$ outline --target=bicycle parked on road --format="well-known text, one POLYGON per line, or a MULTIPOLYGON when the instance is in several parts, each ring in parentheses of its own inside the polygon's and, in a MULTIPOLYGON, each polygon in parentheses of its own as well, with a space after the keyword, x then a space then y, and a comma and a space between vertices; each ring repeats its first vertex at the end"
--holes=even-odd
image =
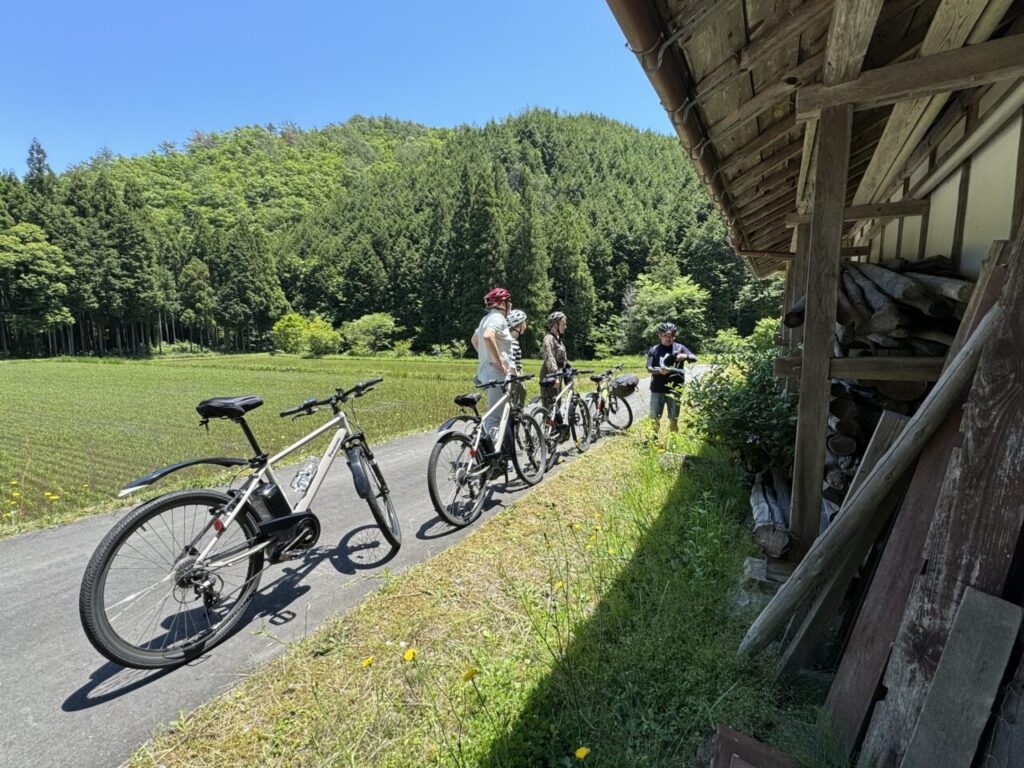
POLYGON ((591 443, 592 432, 590 411, 575 387, 574 380, 577 375, 593 373, 593 369, 577 370, 567 363, 562 372, 548 375, 540 380, 541 387, 555 387, 561 380, 562 386, 549 409, 542 406, 541 397, 534 398, 531 402, 532 411, 540 422, 548 452, 547 459, 549 469, 557 460, 559 446, 570 439, 579 453, 585 452, 591 443))
POLYGON ((358 495, 366 501, 385 539, 396 549, 401 545, 401 529, 384 477, 361 430, 354 429, 341 405, 373 390, 384 379, 375 378, 321 400, 311 399, 280 413, 281 418, 311 416, 324 406, 332 408, 333 418, 270 458, 260 448, 244 416, 264 403, 260 396, 222 397, 203 401, 196 407, 204 427, 212 419, 229 419, 241 427, 255 454, 251 459, 220 457, 195 459, 159 469, 128 484, 119 494, 122 498, 186 467, 203 464, 248 468, 253 472, 238 488, 176 491, 156 498, 137 507, 118 522, 99 544, 85 571, 80 592, 80 616, 87 638, 100 653, 120 665, 144 669, 170 667, 192 660, 225 638, 254 598, 266 560, 272 564, 301 557, 315 545, 320 535, 320 522, 310 507, 336 456, 344 451, 358 495), (309 457, 292 484, 303 496, 293 507, 280 487, 272 468, 288 455, 333 429, 333 436, 321 458, 309 457))
POLYGON ((539 423, 519 405, 513 402, 511 391, 513 385, 533 379, 530 374, 477 384, 479 390, 498 385, 502 388, 502 396, 482 417, 478 409, 481 393, 460 394, 454 400, 455 404, 473 411, 455 416, 440 427, 441 434, 431 453, 428 464, 428 491, 434 507, 440 517, 452 525, 461 527, 472 523, 480 515, 490 483, 503 473, 507 487, 509 481, 508 464, 510 460, 517 476, 527 485, 533 485, 541 480, 547 465, 546 446, 539 423), (496 446, 484 426, 485 419, 500 410, 501 416, 496 434, 503 436, 500 445, 496 446))
POLYGON ((622 370, 624 364, 620 364, 602 373, 590 376, 590 380, 595 383, 595 391, 583 395, 587 405, 591 420, 591 444, 600 437, 602 425, 606 424, 616 431, 622 431, 629 428, 633 421, 632 409, 627 399, 636 389, 639 383, 638 376, 629 374, 613 378, 617 372, 622 370))

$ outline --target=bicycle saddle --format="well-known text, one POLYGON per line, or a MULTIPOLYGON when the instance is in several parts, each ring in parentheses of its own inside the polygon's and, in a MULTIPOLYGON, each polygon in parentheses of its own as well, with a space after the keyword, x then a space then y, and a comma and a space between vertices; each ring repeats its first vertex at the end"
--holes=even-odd
POLYGON ((205 400, 198 404, 196 410, 202 418, 238 418, 263 404, 263 399, 255 395, 246 395, 233 397, 218 397, 205 400))
POLYGON ((453 402, 457 405, 464 407, 473 407, 481 400, 481 393, 470 393, 468 394, 462 394, 455 397, 453 402))
POLYGON ((596 383, 600 383, 603 379, 604 377, 601 375, 596 375, 596 374, 589 377, 592 382, 596 383))

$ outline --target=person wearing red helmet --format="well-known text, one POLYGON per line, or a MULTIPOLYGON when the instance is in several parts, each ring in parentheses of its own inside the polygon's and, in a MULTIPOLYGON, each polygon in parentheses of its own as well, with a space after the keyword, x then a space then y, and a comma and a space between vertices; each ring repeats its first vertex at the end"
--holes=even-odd
MULTIPOLYGON (((479 383, 505 378, 513 371, 512 352, 513 338, 506 317, 511 308, 511 294, 506 288, 496 287, 487 293, 483 298, 487 313, 480 322, 471 339, 472 344, 478 355, 478 365, 476 378, 479 383)), ((501 412, 497 411, 486 419, 484 425, 493 438, 500 421, 501 412)), ((502 397, 501 387, 496 386, 486 389, 490 408, 502 397)))

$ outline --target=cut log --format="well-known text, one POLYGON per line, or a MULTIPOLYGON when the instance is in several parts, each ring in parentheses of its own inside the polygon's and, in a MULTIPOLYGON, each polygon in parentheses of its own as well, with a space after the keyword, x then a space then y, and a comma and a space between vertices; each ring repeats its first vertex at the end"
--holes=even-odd
POLYGON ((856 439, 846 435, 834 434, 827 438, 826 444, 829 451, 839 456, 847 456, 856 454, 858 446, 856 439))
MULTIPOLYGON (((868 342, 881 347, 890 349, 901 348, 905 346, 901 341, 890 335, 879 333, 873 333, 865 337, 868 342)), ((891 330, 895 333, 900 332, 909 335, 905 328, 896 327, 891 330)))
POLYGON ((953 335, 936 330, 923 329, 917 330, 912 330, 912 337, 941 344, 947 347, 952 346, 955 337, 953 335))
POLYGON ((899 310, 894 300, 861 272, 858 265, 848 264, 847 270, 851 277, 862 291, 867 305, 872 311, 870 322, 870 328, 874 333, 887 334, 895 329, 909 324, 907 316, 899 310))
POLYGON ((841 277, 838 296, 841 308, 845 300, 847 310, 853 317, 853 323, 860 333, 867 333, 870 326, 871 311, 869 310, 864 298, 863 293, 849 274, 844 270, 841 277))
POLYGON ((795 328, 801 326, 804 322, 805 313, 806 295, 795 302, 784 315, 783 320, 783 324, 789 328, 795 328))
POLYGON ((966 280, 916 272, 905 272, 906 275, 919 283, 935 295, 942 296, 957 302, 968 302, 974 287, 974 283, 966 280))
POLYGON ((840 418, 856 418, 860 411, 857 402, 847 397, 836 397, 829 402, 829 411, 830 415, 840 418))
POLYGON ((937 255, 916 261, 901 260, 897 260, 893 266, 900 271, 912 271, 921 274, 951 276, 957 275, 957 271, 953 262, 949 257, 941 255, 937 255))
POLYGON ((883 396, 891 400, 903 402, 912 402, 924 396, 927 391, 928 383, 924 381, 878 381, 872 383, 883 396))
POLYGON ((763 473, 758 473, 751 491, 750 500, 754 522, 754 539, 763 553, 768 556, 777 558, 782 556, 790 545, 790 535, 785 523, 785 517, 771 488, 765 485, 763 473))
POLYGON ((838 466, 834 468, 826 468, 825 481, 831 487, 842 493, 848 490, 849 486, 849 476, 838 466))
POLYGON ((875 264, 863 262, 857 264, 856 268, 883 291, 890 296, 903 302, 924 297, 926 292, 923 286, 905 275, 875 264))
MULTIPOLYGON (((830 568, 835 565, 857 533, 873 516, 881 502, 912 463, 974 374, 979 358, 1001 315, 1001 308, 997 305, 986 316, 903 431, 862 484, 848 497, 846 511, 824 535, 816 539, 789 581, 775 596, 748 631, 739 648, 740 655, 750 655, 762 649, 772 640, 815 589, 821 585, 830 568)), ((837 451, 830 441, 829 450, 840 455, 847 452, 837 451)))
POLYGON ((788 477, 777 467, 772 467, 771 472, 772 486, 775 496, 778 508, 783 517, 783 523, 788 529, 789 525, 789 514, 792 501, 791 483, 788 477))
POLYGON ((926 315, 933 318, 943 319, 952 317, 954 312, 954 303, 947 299, 930 295, 926 295, 922 297, 901 299, 902 302, 916 309, 926 315))
POLYGON ((844 348, 855 341, 856 337, 855 325, 837 322, 835 326, 836 334, 836 341, 844 348))
POLYGON ((829 415, 827 423, 830 429, 835 433, 849 436, 855 439, 859 439, 862 435, 862 431, 856 418, 839 418, 835 416, 829 415))

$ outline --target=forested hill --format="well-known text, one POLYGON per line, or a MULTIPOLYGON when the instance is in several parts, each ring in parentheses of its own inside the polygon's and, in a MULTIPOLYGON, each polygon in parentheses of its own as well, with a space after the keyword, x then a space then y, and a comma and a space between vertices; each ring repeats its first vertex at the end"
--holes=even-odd
POLYGON ((728 248, 723 227, 676 141, 593 115, 568 116, 536 110, 479 128, 434 129, 386 118, 358 118, 313 131, 289 125, 241 128, 218 134, 195 133, 184 148, 167 144, 142 157, 116 157, 105 152, 58 175, 49 168, 43 147, 33 141, 25 175, 0 174, 0 354, 31 354, 136 352, 163 339, 185 337, 234 349, 265 347, 268 329, 287 311, 321 315, 336 326, 371 312, 392 313, 419 350, 467 337, 481 313, 481 295, 493 285, 505 285, 534 320, 558 308, 569 314, 571 351, 578 355, 629 344, 627 326, 638 292, 662 286, 647 299, 688 321, 690 340, 761 313, 766 299, 760 286, 748 285, 745 271, 728 248))

